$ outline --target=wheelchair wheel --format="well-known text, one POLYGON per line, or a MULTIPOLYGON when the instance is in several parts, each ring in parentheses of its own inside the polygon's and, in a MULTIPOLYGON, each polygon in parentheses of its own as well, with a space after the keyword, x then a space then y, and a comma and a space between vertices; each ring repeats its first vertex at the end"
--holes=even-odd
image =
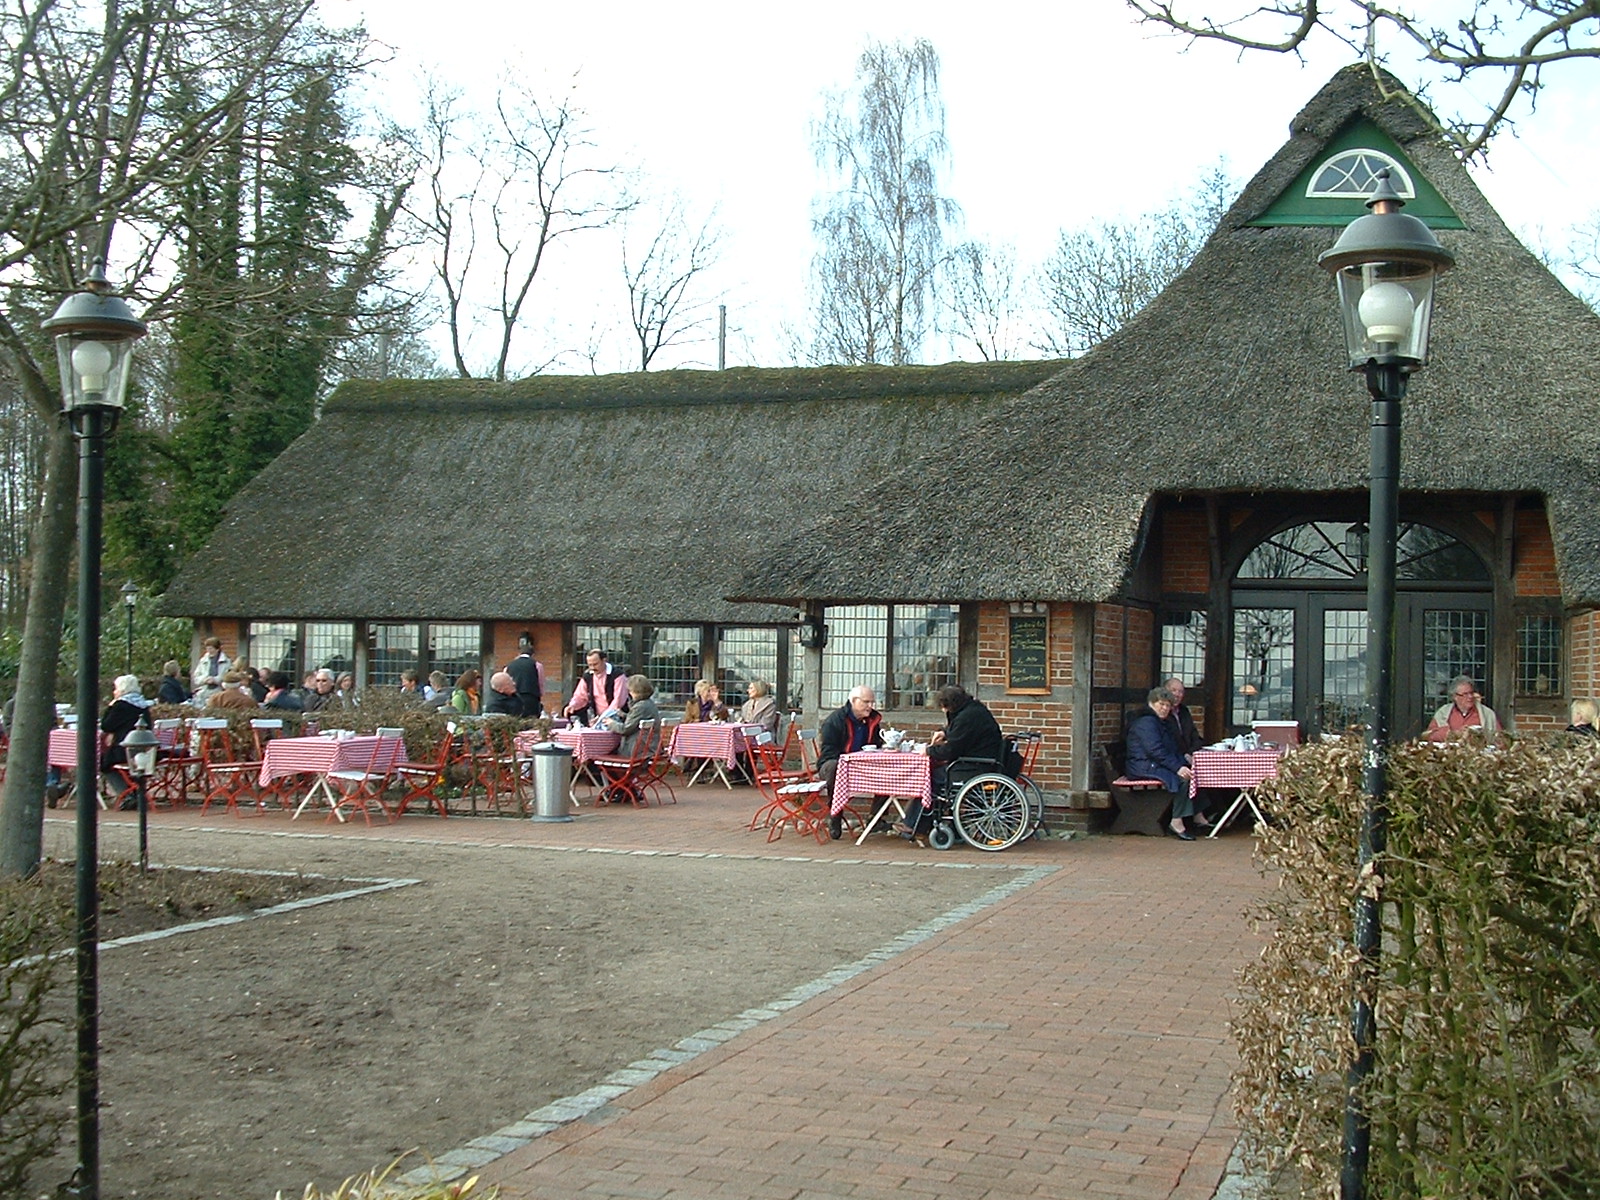
POLYGON ((1027 835, 1037 833, 1044 823, 1045 796, 1042 790, 1032 779, 1025 775, 1019 775, 1016 780, 1026 796, 1029 804, 1029 821, 1027 835))
POLYGON ((944 821, 937 821, 930 829, 928 835, 929 844, 933 849, 941 851, 947 850, 953 847, 956 835, 951 825, 944 821))
POLYGON ((968 781, 960 789, 953 804, 953 816, 956 830, 964 840, 977 849, 987 851, 1003 850, 1019 841, 1030 829, 1031 805, 1022 787, 1006 775, 987 772, 968 781))

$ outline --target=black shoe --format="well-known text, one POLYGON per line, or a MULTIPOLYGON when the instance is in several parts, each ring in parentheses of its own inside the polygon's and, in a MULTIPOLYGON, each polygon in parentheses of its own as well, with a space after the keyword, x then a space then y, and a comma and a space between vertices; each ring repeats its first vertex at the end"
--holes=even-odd
POLYGON ((1184 830, 1175 829, 1168 825, 1165 830, 1169 835, 1185 841, 1192 841, 1196 840, 1194 835, 1184 830))
POLYGON ((842 836, 842 818, 837 816, 832 816, 829 820, 829 833, 832 840, 839 840, 842 836))

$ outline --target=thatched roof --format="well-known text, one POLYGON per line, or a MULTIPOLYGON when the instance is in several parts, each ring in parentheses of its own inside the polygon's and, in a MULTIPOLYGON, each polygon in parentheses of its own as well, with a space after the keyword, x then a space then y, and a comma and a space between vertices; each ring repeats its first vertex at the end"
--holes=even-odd
POLYGON ((1361 379, 1347 374, 1332 282, 1315 260, 1337 236, 1333 229, 1250 226, 1336 133, 1363 114, 1377 122, 1442 194, 1468 227, 1438 233, 1457 265, 1438 285, 1430 367, 1414 377, 1404 408, 1402 495, 1423 493, 1522 492, 1547 497, 1564 592, 1571 603, 1600 605, 1600 321, 1516 241, 1461 166, 1412 109, 1381 97, 1370 71, 1356 66, 1337 74, 1293 121, 1290 141, 1260 170, 1192 265, 1128 326, 987 421, 982 436, 963 439, 954 451, 908 467, 892 486, 918 496, 916 505, 882 505, 878 539, 843 538, 825 514, 747 572, 735 594, 743 599, 1106 599, 1124 584, 1151 498, 1164 494, 1365 491, 1370 407, 1361 379))
MULTIPOLYGON (((918 507, 919 496, 882 488, 883 476, 924 449, 942 449, 987 424, 985 414, 1059 370, 1060 363, 1003 363, 901 368, 751 369, 664 372, 594 377, 536 377, 505 385, 473 381, 354 383, 339 387, 318 421, 231 502, 207 547, 184 566, 164 597, 165 612, 187 615, 299 619, 564 620, 682 623, 787 621, 793 608, 726 602, 742 560, 762 553, 804 517, 827 513, 849 543, 871 543, 880 512, 918 507)), ((899 549, 879 543, 884 569, 899 559, 899 549)))

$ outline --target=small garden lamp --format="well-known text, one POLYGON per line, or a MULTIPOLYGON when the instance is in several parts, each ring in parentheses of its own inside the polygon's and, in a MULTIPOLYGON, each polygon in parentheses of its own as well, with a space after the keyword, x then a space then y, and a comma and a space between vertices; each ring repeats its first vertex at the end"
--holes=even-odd
POLYGON ((121 595, 126 615, 126 642, 125 673, 132 674, 132 666, 134 635, 134 617, 139 591, 138 586, 129 580, 121 587, 121 595))
POLYGON ((1403 204, 1386 169, 1378 171, 1368 213, 1355 219, 1317 262, 1336 278, 1342 327, 1351 370, 1364 372, 1371 401, 1369 514, 1366 551, 1368 632, 1367 661, 1367 748, 1363 780, 1365 806, 1358 849, 1362 880, 1373 880, 1359 890, 1354 913, 1354 945, 1360 959, 1352 1013, 1353 1060, 1347 1074, 1340 1188, 1341 1200, 1364 1200, 1371 1134, 1365 1099, 1366 1083, 1374 1068, 1376 1023, 1374 997, 1381 944, 1380 899, 1372 863, 1386 851, 1387 825, 1386 773, 1393 694, 1393 636, 1396 590, 1401 412, 1408 376, 1426 364, 1435 282, 1455 261, 1424 222, 1401 212, 1403 204))
POLYGON ((148 873, 147 785, 149 776, 154 773, 158 747, 158 738, 142 724, 137 726, 124 737, 121 744, 125 751, 129 772, 134 780, 137 795, 139 818, 139 857, 141 873, 148 873))

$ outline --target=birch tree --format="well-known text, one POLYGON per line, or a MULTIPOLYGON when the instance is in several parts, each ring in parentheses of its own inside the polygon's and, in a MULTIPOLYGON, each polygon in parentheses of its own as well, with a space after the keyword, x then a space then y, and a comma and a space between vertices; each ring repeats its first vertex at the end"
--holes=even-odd
POLYGON ((812 272, 813 360, 820 363, 911 363, 919 357, 932 306, 936 274, 944 257, 944 228, 959 217, 955 204, 940 194, 940 172, 948 157, 937 53, 929 42, 920 39, 908 44, 869 43, 858 59, 854 91, 830 98, 813 138, 816 159, 839 184, 812 223, 817 243, 812 272))

